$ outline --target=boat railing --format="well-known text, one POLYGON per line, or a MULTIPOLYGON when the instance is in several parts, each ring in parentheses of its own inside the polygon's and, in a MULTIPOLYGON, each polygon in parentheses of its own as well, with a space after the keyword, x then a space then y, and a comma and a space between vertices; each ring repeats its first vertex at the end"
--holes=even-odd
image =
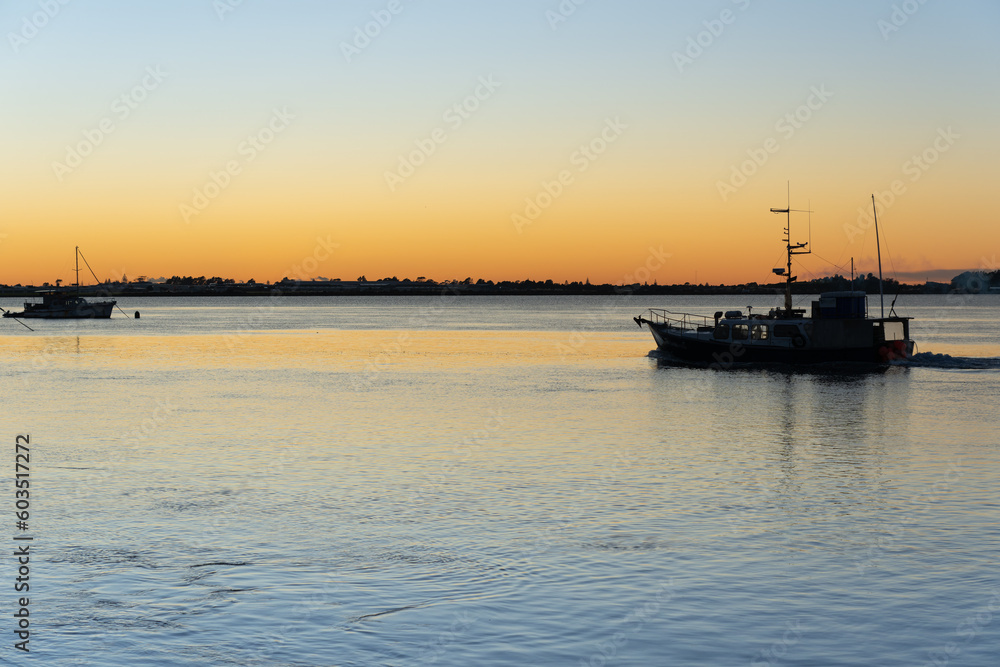
POLYGON ((715 320, 710 317, 685 313, 680 313, 662 309, 649 309, 647 315, 646 319, 655 324, 667 325, 668 327, 694 331, 701 330, 713 329, 715 325, 715 320))

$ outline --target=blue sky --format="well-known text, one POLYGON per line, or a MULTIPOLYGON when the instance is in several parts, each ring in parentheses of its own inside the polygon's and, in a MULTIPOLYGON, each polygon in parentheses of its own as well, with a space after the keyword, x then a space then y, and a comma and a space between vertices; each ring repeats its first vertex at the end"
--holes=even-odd
MULTIPOLYGON (((750 266, 732 262, 750 237, 740 226, 793 183, 794 192, 821 203, 833 255, 843 254, 842 225, 869 193, 894 181, 908 157, 927 148, 939 129, 953 126, 962 138, 893 211, 925 236, 943 232, 942 217, 953 214, 990 248, 1000 243, 990 192, 1000 140, 999 46, 1000 6, 994 2, 766 2, 757 1, 673 2, 587 0, 562 21, 552 20, 571 0, 484 2, 413 0, 363 2, 188 0, 170 2, 19 0, 0 6, 6 48, 0 48, 0 117, 6 132, 0 194, 7 205, 7 248, 35 254, 41 243, 33 228, 59 234, 65 224, 81 230, 86 242, 106 246, 112 236, 139 248, 151 235, 187 270, 232 265, 226 239, 244 238, 243 262, 276 273, 320 230, 344 237, 343 272, 419 271, 408 259, 416 243, 424 249, 422 273, 481 272, 497 278, 523 270, 571 279, 601 261, 596 272, 609 280, 628 271, 651 243, 671 240, 678 259, 662 278, 679 280, 696 266, 721 280, 750 266), (573 150, 615 116, 630 126, 620 143, 526 235, 513 232, 509 218, 565 165, 573 150), (266 124, 276 108, 295 114, 294 124, 203 216, 195 229, 177 216, 177 208, 236 152, 240 141, 266 124), (401 190, 389 191, 384 177, 415 144, 441 125, 444 112, 474 92, 482 76, 501 85, 401 190), (57 181, 52 167, 87 131, 109 116, 112 103, 139 84, 151 66, 167 76, 70 177, 57 181), (718 183, 776 132, 775 122, 807 101, 813 89, 823 86, 833 94, 733 198, 720 198, 718 183), (734 248, 717 260, 715 242, 700 242, 688 232, 696 215, 734 248), (380 14, 392 20, 348 59, 343 47, 380 14), (270 245, 263 230, 279 222, 290 238, 270 245), (545 263, 558 252, 561 264, 552 270, 545 263), (694 55, 679 69, 677 54, 694 55), (45 24, 33 32, 25 21, 45 24)), ((900 237, 902 261, 915 270, 974 266, 978 252, 900 237)), ((165 256, 136 249, 148 273, 169 270, 165 256)), ((43 274, 48 249, 38 254, 43 274)))

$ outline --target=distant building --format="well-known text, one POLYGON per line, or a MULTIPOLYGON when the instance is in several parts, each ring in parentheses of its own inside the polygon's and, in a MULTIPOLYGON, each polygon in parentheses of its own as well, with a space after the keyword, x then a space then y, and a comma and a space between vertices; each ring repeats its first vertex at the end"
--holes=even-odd
POLYGON ((991 279, 991 275, 983 271, 967 271, 953 278, 951 282, 953 289, 962 292, 974 294, 986 293, 990 291, 991 279))

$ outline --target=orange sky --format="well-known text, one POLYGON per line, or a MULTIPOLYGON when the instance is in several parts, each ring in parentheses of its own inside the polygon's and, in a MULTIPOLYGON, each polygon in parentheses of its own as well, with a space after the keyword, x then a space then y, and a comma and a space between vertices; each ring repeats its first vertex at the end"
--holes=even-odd
MULTIPOLYGON (((289 277, 584 280, 621 283, 637 275, 663 283, 768 281, 782 257, 782 219, 767 210, 784 205, 789 181, 794 209, 812 206, 812 255, 801 259, 801 278, 848 271, 852 255, 862 271, 874 271, 874 237, 856 222, 879 192, 885 269, 916 281, 921 273, 995 267, 1000 234, 991 188, 1000 146, 998 88, 990 85, 1000 60, 994 37, 1000 10, 989 2, 925 6, 897 31, 885 31, 883 9, 858 1, 832 7, 733 5, 733 22, 718 36, 702 35, 714 12, 645 2, 590 7, 554 29, 534 2, 462 8, 453 12, 414 5, 350 63, 338 47, 367 16, 342 6, 317 9, 315 15, 282 16, 280 8, 245 6, 222 20, 187 0, 146 13, 74 6, 10 54, 0 76, 9 101, 0 112, 8 131, 0 173, 0 283, 72 282, 73 246, 79 245, 101 278, 208 274, 262 281, 289 277), (695 37, 708 44, 695 59, 686 48, 695 37), (271 29, 276 21, 291 22, 300 32, 271 29), (800 35, 820 21, 824 34, 800 35)), ((808 240, 809 217, 793 218, 794 241, 808 240)), ((0 16, 7 27, 20 25, 19 8, 7 6, 0 16)))

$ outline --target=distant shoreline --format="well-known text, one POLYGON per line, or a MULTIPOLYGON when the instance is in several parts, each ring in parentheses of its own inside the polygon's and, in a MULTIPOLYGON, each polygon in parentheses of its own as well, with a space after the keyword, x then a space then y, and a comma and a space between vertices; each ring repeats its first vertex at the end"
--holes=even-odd
MULTIPOLYGON (((556 284, 550 281, 436 283, 432 281, 413 282, 409 281, 286 281, 273 284, 239 283, 183 284, 149 283, 113 283, 80 287, 79 294, 86 297, 196 297, 367 296, 452 296, 611 295, 653 296, 714 295, 783 295, 785 288, 784 283, 727 285, 670 285, 644 284, 622 285, 579 283, 556 284)), ((883 292, 888 295, 907 294, 991 293, 989 278, 974 284, 959 284, 957 278, 950 283, 905 284, 887 280, 883 292)), ((848 279, 835 277, 793 284, 793 294, 817 294, 825 292, 855 290, 879 294, 878 281, 872 278, 856 279, 853 285, 848 279)), ((48 291, 77 292, 75 287, 19 286, 0 286, 0 297, 15 298, 32 298, 48 291)))

